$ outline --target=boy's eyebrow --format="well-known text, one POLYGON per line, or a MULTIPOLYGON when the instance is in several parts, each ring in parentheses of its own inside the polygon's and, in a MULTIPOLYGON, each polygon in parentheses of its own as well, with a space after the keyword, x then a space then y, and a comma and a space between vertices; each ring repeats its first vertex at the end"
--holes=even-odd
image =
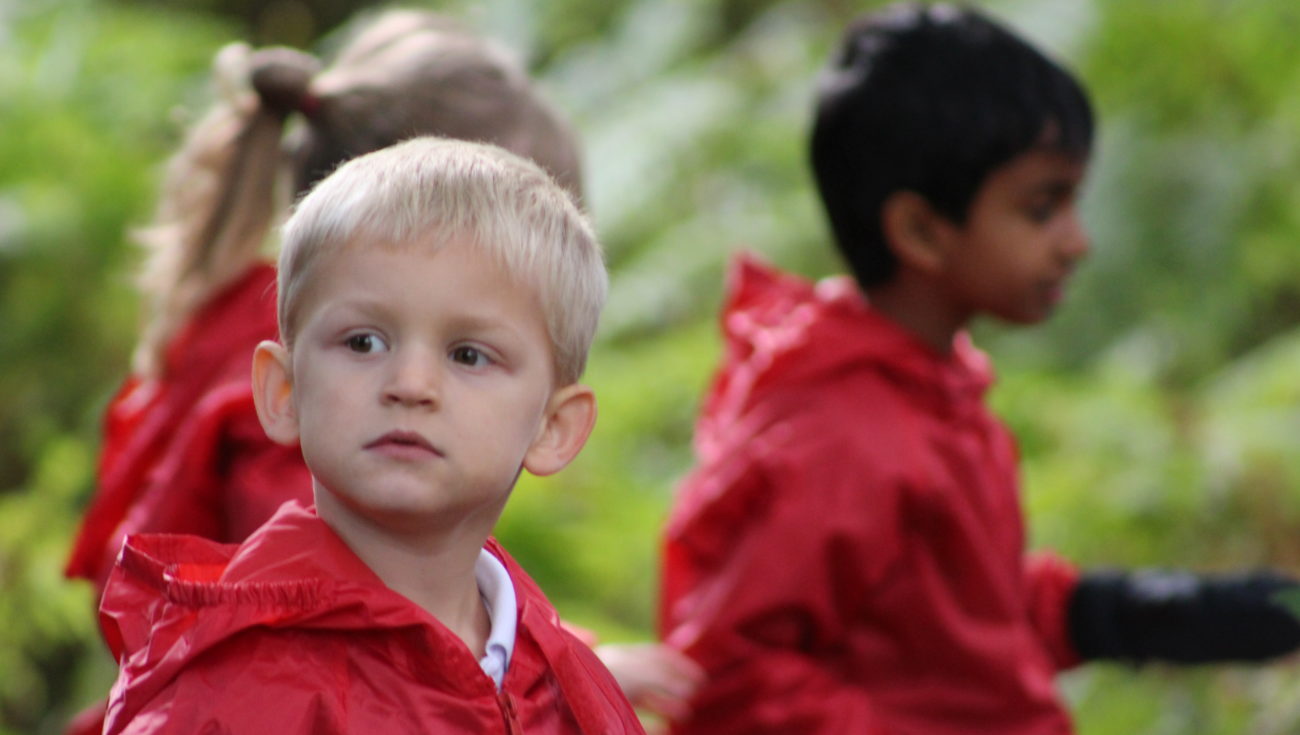
POLYGON ((326 314, 349 310, 358 312, 366 316, 382 316, 392 311, 382 299, 362 296, 353 296, 347 298, 339 299, 325 305, 324 310, 326 314))
POLYGON ((452 322, 452 326, 459 329, 478 331, 495 332, 504 333, 512 337, 519 337, 522 333, 514 322, 489 315, 469 314, 460 314, 452 322))
POLYGON ((1079 189, 1084 179, 1082 172, 1074 173, 1068 173, 1057 169, 1046 172, 1041 176, 1034 179, 1026 189, 1031 193, 1048 193, 1054 195, 1068 194, 1079 189))
POLYGON ((1036 183, 1032 188, 1033 193, 1045 193, 1055 196, 1067 195, 1078 189, 1081 182, 1073 177, 1055 175, 1043 181, 1036 183))

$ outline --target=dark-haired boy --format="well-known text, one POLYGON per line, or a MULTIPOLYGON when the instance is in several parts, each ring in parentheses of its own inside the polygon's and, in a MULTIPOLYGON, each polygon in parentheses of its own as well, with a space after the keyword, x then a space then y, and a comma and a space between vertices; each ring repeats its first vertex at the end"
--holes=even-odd
POLYGON ((812 284, 745 258, 733 270, 723 318, 727 351, 696 430, 700 467, 685 481, 666 531, 662 620, 665 639, 700 661, 710 676, 677 733, 865 733, 1042 735, 1071 732, 1071 721, 1053 685, 1057 671, 1087 659, 1202 661, 1268 658, 1300 644, 1300 628, 1271 598, 1289 580, 1267 573, 1210 579, 1174 574, 1083 573, 1052 555, 1026 559, 1013 438, 984 405, 991 369, 964 330, 980 314, 1026 325, 1048 318, 1090 244, 1075 203, 1092 148, 1093 120, 1086 94, 1071 75, 1007 30, 969 9, 904 4, 864 18, 851 27, 821 85, 812 143, 813 166, 838 247, 855 276, 812 284))

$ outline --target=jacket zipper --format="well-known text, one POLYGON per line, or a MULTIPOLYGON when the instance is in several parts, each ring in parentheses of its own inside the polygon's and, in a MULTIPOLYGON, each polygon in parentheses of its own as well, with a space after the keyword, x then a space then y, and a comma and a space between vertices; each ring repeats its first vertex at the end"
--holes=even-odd
POLYGON ((505 722, 507 735, 523 735, 523 729, 518 717, 514 700, 509 694, 504 691, 499 691, 497 697, 499 706, 501 710, 505 722))

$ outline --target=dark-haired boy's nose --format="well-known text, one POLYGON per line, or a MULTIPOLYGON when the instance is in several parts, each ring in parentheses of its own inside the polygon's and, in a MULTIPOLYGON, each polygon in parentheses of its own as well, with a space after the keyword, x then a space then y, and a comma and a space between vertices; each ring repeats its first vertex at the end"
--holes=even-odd
POLYGON ((1061 255, 1073 263, 1083 259, 1091 252, 1091 236, 1086 226, 1077 214, 1072 212, 1064 224, 1065 229, 1061 234, 1061 239, 1059 243, 1061 255))

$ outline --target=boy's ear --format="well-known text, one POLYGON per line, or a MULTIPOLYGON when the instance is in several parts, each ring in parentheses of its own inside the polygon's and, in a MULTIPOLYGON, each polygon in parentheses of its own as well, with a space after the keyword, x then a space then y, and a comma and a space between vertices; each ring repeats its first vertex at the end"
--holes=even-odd
POLYGON ((283 345, 273 341, 262 341, 255 349, 252 368, 253 398, 259 419, 269 438, 280 444, 293 445, 299 440, 299 428, 292 393, 292 374, 289 353, 283 345))
POLYGON ((546 417, 524 459, 524 468, 534 475, 541 476, 550 475, 564 468, 579 452, 585 444, 594 426, 597 414, 596 400, 592 389, 584 385, 572 384, 555 391, 548 404, 546 417))
POLYGON ((905 190, 896 192, 887 198, 882 207, 881 218, 882 229, 887 245, 901 263, 924 273, 933 273, 943 266, 946 238, 951 226, 948 220, 942 215, 922 196, 915 192, 905 190))

